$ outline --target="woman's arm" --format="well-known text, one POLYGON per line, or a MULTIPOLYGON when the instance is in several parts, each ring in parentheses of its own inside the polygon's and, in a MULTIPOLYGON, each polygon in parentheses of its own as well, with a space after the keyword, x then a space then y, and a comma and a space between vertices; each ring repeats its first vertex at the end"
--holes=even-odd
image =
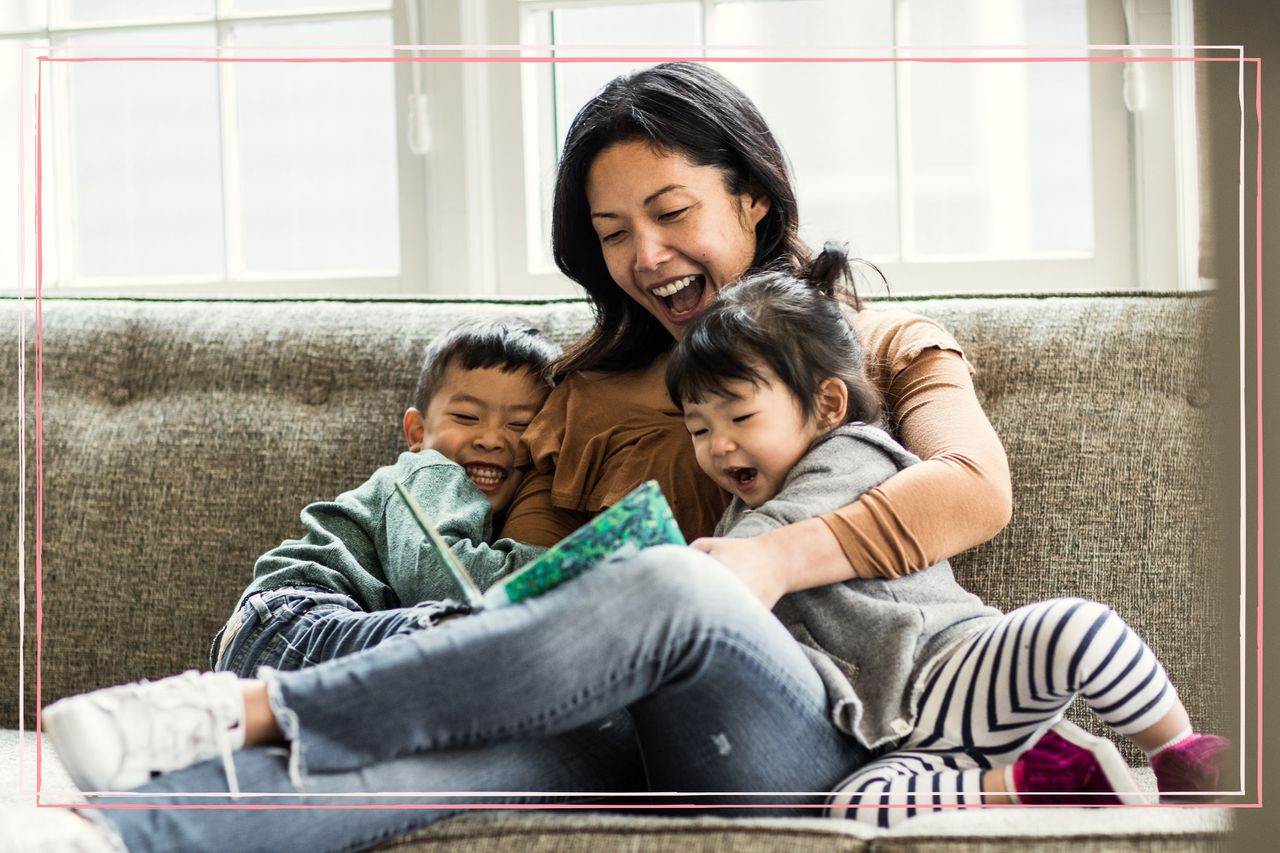
POLYGON ((774 577, 752 585, 763 598, 852 578, 896 577, 921 569, 992 538, 1008 521, 1011 514, 1011 489, 1005 452, 976 398, 966 362, 958 352, 934 346, 922 350, 890 377, 884 389, 886 406, 897 415, 897 433, 903 444, 925 461, 904 470, 842 509, 744 541, 702 539, 695 545, 738 571, 761 579, 766 573, 774 577))

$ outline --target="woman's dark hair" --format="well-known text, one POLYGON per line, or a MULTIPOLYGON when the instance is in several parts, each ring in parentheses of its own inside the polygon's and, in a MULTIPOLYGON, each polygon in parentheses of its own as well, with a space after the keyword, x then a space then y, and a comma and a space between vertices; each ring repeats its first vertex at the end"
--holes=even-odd
POLYGON ((561 348, 536 327, 518 318, 502 318, 490 320, 475 320, 462 322, 446 331, 431 342, 426 349, 413 396, 413 405, 424 415, 441 385, 448 368, 453 365, 463 370, 496 368, 503 372, 525 370, 550 382, 547 369, 561 353, 561 348))
POLYGON ((625 370, 645 366, 672 344, 671 336, 659 321, 624 292, 610 277, 592 221, 585 191, 589 169, 601 151, 620 142, 643 141, 657 151, 681 154, 695 165, 716 167, 723 172, 729 194, 749 193, 769 200, 769 209, 756 227, 756 247, 751 269, 768 268, 802 275, 812 253, 799 237, 797 204, 784 154, 757 108, 738 87, 704 64, 687 62, 662 64, 612 80, 580 110, 570 125, 558 168, 553 199, 552 250, 559 269, 585 289, 595 312, 595 326, 552 367, 557 378, 582 369, 625 370))
POLYGON ((728 385, 735 381, 764 382, 763 367, 771 371, 793 394, 807 419, 817 416, 817 392, 822 381, 833 376, 841 380, 849 391, 845 422, 875 423, 880 413, 880 397, 863 374, 861 343, 847 321, 842 296, 848 264, 841 247, 828 243, 813 264, 808 281, 784 272, 764 271, 748 275, 732 288, 724 291, 691 325, 672 351, 666 375, 668 392, 677 406, 700 402, 710 395, 729 396, 728 385))

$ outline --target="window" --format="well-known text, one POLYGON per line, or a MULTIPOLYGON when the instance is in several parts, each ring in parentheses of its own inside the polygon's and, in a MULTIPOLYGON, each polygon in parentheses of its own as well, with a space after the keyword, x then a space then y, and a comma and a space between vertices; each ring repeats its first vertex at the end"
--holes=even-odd
MULTIPOLYGON (((1179 287, 1173 199, 1141 208, 1152 234, 1136 234, 1133 126, 1146 118, 1149 133, 1167 144, 1173 136, 1170 83, 1147 86, 1164 115, 1131 115, 1123 96, 1132 74, 1116 63, 1030 62, 935 63, 910 61, 942 57, 1000 58, 1088 57, 1079 44, 1126 44, 1134 30, 1118 4, 1080 0, 706 0, 689 1, 523 0, 524 41, 557 46, 563 56, 615 56, 626 51, 583 46, 606 45, 623 31, 651 57, 670 44, 687 56, 691 44, 756 100, 791 159, 803 218, 802 234, 811 245, 838 238, 884 269, 896 291, 1115 290, 1179 287), (715 63, 716 56, 893 58, 892 62, 715 63), (1032 45, 1027 49, 975 50, 964 45, 1032 45), (729 45, 778 45, 765 51, 729 50, 729 45), (1135 244, 1155 263, 1140 269, 1135 244)), ((541 119, 527 122, 525 146, 537 151, 528 164, 539 177, 525 215, 538 223, 541 237, 530 245, 528 265, 534 274, 551 274, 548 218, 551 166, 575 108, 611 76, 639 65, 605 62, 528 66, 524 70, 525 109, 541 119)), ((1168 3, 1124 3, 1125 7, 1164 5, 1166 31, 1146 33, 1148 42, 1169 44, 1168 3)), ((1148 79, 1170 69, 1140 68, 1148 79)), ((1161 179, 1148 174, 1149 194, 1161 179)))
POLYGON ((325 291, 336 284, 396 292, 415 259, 402 257, 401 220, 421 223, 422 189, 401 183, 422 170, 397 150, 397 66, 390 63, 274 61, 307 57, 392 56, 395 26, 391 0, 49 0, 28 0, 0 18, 8 51, 35 37, 55 58, 110 57, 121 61, 49 62, 43 81, 45 152, 45 285, 47 292, 88 293, 116 291, 248 295, 325 291), (157 57, 224 58, 231 62, 141 61, 157 57))
MULTIPOLYGON (((48 46, 55 57, 219 56, 235 60, 411 56, 391 44, 542 46, 528 50, 433 48, 423 53, 457 62, 125 62, 49 63, 45 79, 45 292, 148 293, 242 296, 428 293, 526 296, 575 294, 548 257, 550 192, 557 151, 574 111, 607 79, 654 56, 744 57, 855 57, 890 61, 715 64, 756 99, 793 163, 807 241, 841 240, 885 270, 894 291, 1035 291, 1164 289, 1195 285, 1196 205, 1189 67, 1075 62, 927 62, 940 57, 1015 59, 1086 56, 1079 44, 1169 44, 1190 19, 1188 0, 588 0, 23 0, 0 9, 0 62, 15 68, 22 42, 48 46), (602 62, 479 63, 473 57, 548 57, 547 45, 559 56, 612 58, 602 62), (981 51, 968 45, 1030 45, 981 51)), ((20 228, 13 205, 0 214, 2 248, 20 228)), ((31 162, 30 138, 0 138, 0 157, 22 143, 31 162)))

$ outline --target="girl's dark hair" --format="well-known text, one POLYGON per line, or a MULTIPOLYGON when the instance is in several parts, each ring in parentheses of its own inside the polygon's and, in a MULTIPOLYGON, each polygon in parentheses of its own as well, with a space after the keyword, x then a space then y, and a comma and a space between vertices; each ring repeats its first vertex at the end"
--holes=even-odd
POLYGON ((862 373, 862 347, 845 316, 841 294, 849 266, 842 247, 828 243, 810 268, 808 281, 784 272, 765 271, 749 275, 732 288, 724 291, 690 326, 672 352, 666 375, 668 392, 677 406, 700 402, 710 395, 729 396, 728 385, 734 381, 764 382, 763 368, 767 368, 790 390, 808 419, 817 416, 817 388, 829 376, 842 380, 849 392, 845 422, 875 423, 880 413, 880 397, 862 373))
POLYGON ((626 294, 610 277, 591 218, 586 189, 588 171, 601 151, 620 142, 643 141, 657 151, 681 154, 695 165, 720 168, 730 195, 747 192, 769 199, 769 210, 756 226, 756 247, 751 269, 768 267, 797 275, 810 263, 810 249, 799 239, 797 205, 785 157, 759 110, 738 87, 702 63, 664 63, 611 81, 577 113, 569 129, 557 171, 553 202, 552 251, 559 269, 585 289, 595 315, 595 326, 552 367, 557 378, 582 369, 625 370, 645 366, 673 343, 670 335, 657 319, 626 294))
POLYGON ((561 353, 561 348, 536 327, 515 317, 502 319, 466 321, 454 326, 432 341, 426 349, 414 393, 413 404, 424 415, 432 399, 438 391, 449 366, 454 365, 464 370, 497 368, 503 372, 525 370, 550 382, 548 375, 548 367, 561 353))

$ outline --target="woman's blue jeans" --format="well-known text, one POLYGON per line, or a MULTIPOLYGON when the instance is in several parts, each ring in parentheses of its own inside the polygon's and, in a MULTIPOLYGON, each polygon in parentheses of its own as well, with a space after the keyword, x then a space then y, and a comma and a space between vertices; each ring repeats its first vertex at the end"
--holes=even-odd
POLYGON ((227 792, 221 761, 214 760, 159 777, 128 798, 104 798, 98 802, 199 805, 324 805, 325 809, 241 810, 104 810, 100 813, 131 850, 294 849, 310 851, 359 849, 452 814, 450 802, 584 802, 601 792, 650 791, 655 801, 732 805, 716 813, 797 814, 795 806, 820 804, 834 787, 869 758, 865 750, 831 724, 823 683, 795 641, 776 619, 721 565, 692 549, 664 546, 587 574, 524 604, 461 617, 330 662, 292 672, 264 672, 278 722, 291 741, 287 747, 241 749, 234 758, 241 791, 280 796, 189 796, 193 792, 227 792), (448 791, 499 791, 492 797, 447 797, 448 791), (436 792, 436 796, 379 796, 388 792, 436 792))

